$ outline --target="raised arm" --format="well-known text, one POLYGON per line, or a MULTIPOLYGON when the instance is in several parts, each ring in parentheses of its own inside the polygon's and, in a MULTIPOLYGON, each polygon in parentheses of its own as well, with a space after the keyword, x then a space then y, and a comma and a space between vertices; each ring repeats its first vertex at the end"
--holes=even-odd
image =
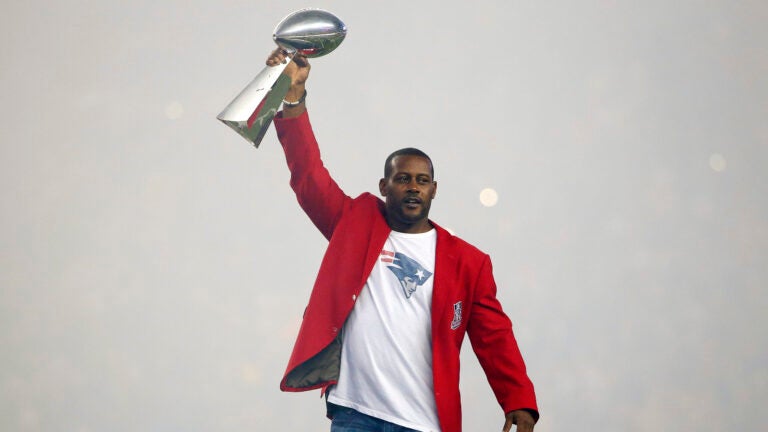
MULTIPOLYGON (((310 66, 306 58, 301 56, 295 56, 287 66, 283 73, 291 78, 291 86, 284 99, 283 109, 275 118, 275 127, 286 157, 291 176, 290 183, 302 208, 325 237, 330 238, 344 210, 351 202, 351 198, 346 195, 332 178, 322 162, 318 145, 310 124, 304 99, 306 95, 305 84, 309 74, 310 66)), ((272 52, 267 60, 267 65, 276 65, 287 60, 287 54, 279 49, 272 52)))

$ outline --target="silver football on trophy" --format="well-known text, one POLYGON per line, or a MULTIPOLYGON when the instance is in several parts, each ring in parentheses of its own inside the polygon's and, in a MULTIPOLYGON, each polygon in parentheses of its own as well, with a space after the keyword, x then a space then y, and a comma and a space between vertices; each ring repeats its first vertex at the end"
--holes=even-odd
POLYGON ((279 23, 275 29, 273 39, 279 46, 289 52, 295 52, 310 58, 323 56, 331 52, 341 44, 347 34, 347 29, 344 23, 337 17, 331 13, 320 9, 303 9, 290 14, 279 23))

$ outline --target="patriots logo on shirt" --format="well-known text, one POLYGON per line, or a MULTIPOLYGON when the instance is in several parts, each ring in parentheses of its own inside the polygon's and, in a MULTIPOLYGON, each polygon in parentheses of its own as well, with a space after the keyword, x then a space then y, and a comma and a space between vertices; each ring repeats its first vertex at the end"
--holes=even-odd
POLYGON ((422 285, 431 277, 432 273, 426 269, 415 260, 401 253, 395 253, 385 250, 381 252, 383 262, 394 264, 387 266, 397 277, 407 299, 416 291, 417 287, 422 285))

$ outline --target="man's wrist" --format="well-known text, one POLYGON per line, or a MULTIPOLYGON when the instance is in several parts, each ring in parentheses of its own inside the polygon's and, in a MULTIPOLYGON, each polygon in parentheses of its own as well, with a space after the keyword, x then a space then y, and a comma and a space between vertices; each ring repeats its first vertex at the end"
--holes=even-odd
POLYGON ((294 102, 299 100, 305 94, 306 90, 304 84, 300 85, 292 85, 289 89, 283 99, 286 101, 294 102))
POLYGON ((288 100, 289 97, 290 96, 286 95, 287 98, 283 100, 284 107, 295 107, 301 104, 305 101, 307 95, 307 91, 305 89, 303 93, 298 99, 299 100, 288 100))
POLYGON ((300 85, 292 85, 286 94, 283 99, 283 118, 287 118, 298 117, 306 111, 304 100, 306 97, 306 90, 304 84, 300 85))

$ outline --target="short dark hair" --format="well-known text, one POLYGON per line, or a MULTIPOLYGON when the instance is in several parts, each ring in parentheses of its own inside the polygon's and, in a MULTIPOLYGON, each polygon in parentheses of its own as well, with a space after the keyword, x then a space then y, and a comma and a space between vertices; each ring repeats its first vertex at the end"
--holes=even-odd
POLYGON ((434 178, 434 169, 431 158, 427 154, 420 150, 411 147, 400 149, 395 151, 388 156, 385 162, 384 171, 384 177, 387 178, 392 174, 392 161, 395 157, 400 156, 416 156, 421 157, 425 159, 429 162, 430 170, 430 175, 434 178))

